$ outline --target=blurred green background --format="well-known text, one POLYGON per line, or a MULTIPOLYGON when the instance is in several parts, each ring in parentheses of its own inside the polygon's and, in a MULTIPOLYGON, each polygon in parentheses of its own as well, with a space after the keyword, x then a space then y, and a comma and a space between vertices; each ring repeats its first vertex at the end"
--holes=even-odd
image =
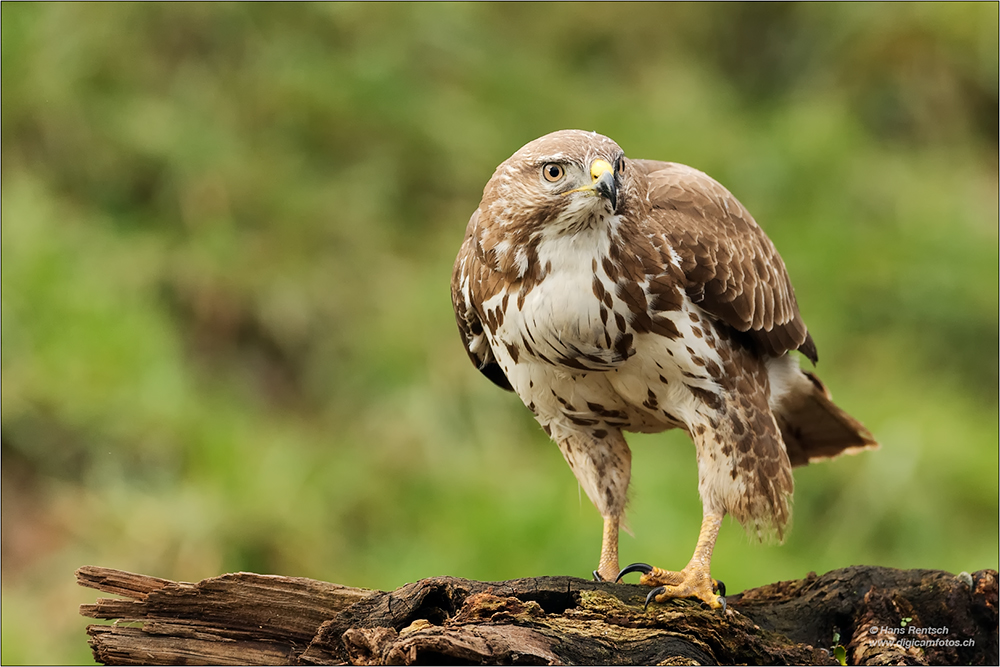
MULTIPOLYGON (((998 565, 998 4, 511 4, 2 4, 2 662, 90 662, 78 606, 99 594, 74 586, 74 569, 92 563, 188 581, 244 569, 385 589, 442 574, 489 580, 561 574, 587 577, 597 562, 602 524, 559 454, 514 395, 499 391, 475 371, 461 348, 449 301, 449 275, 467 220, 495 166, 527 141, 557 128, 593 129, 614 138, 630 156, 687 162, 720 180, 751 210, 783 254, 821 358, 817 371, 840 404, 865 423, 883 444, 880 451, 797 470, 794 526, 784 546, 754 544, 731 520, 724 525, 712 570, 734 591, 854 564, 970 571, 998 565)), ((692 552, 701 519, 693 448, 683 432, 631 438, 635 463, 629 535, 622 537, 622 559, 680 568, 692 552)))

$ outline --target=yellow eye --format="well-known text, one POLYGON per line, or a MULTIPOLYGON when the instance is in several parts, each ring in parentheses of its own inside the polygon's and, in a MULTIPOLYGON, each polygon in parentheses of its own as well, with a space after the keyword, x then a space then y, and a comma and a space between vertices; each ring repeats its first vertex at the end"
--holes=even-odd
POLYGON ((562 179, 565 174, 565 170, 560 164, 554 163, 546 163, 542 169, 543 175, 546 180, 550 182, 556 182, 562 179))

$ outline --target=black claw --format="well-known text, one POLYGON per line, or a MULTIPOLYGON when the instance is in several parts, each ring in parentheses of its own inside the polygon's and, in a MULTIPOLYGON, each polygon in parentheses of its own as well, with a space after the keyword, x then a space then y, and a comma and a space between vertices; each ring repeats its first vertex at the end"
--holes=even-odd
POLYGON ((634 572, 640 572, 644 574, 649 574, 653 569, 653 567, 644 563, 634 563, 621 570, 617 576, 615 582, 618 583, 624 575, 634 572))
POLYGON ((646 598, 644 606, 644 612, 648 607, 648 606, 654 597, 664 592, 665 592, 666 588, 662 586, 655 588, 649 592, 646 598))
POLYGON ((605 581, 600 575, 597 570, 592 571, 593 579, 596 582, 603 582, 605 581))
POLYGON ((725 614, 727 609, 727 604, 725 596, 721 596, 717 599, 721 602, 721 605, 722 613, 725 614))
POLYGON ((723 581, 715 579, 713 582, 715 585, 715 590, 724 598, 726 594, 726 587, 723 581))

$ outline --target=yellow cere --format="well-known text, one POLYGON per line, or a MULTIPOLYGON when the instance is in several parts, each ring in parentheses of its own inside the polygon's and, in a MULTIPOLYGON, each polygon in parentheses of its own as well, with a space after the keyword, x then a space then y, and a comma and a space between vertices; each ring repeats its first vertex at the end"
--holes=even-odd
POLYGON ((594 180, 598 180, 603 173, 608 172, 613 173, 613 168, 611 164, 602 159, 596 159, 591 166, 591 175, 594 180))
POLYGON ((603 159, 596 159, 591 166, 591 174, 593 181, 591 184, 578 187, 560 194, 564 196, 579 192, 589 192, 596 195, 595 187, 598 180, 605 172, 609 172, 613 174, 614 171, 612 165, 603 159))

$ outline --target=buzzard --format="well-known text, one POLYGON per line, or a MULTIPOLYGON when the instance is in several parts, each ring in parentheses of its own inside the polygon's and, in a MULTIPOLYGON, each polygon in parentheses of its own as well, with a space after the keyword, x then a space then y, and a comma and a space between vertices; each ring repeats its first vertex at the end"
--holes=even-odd
POLYGON ((782 537, 793 489, 792 467, 878 446, 868 430, 834 404, 820 379, 800 367, 793 350, 816 362, 817 350, 802 319, 784 263, 754 218, 728 190, 704 173, 682 164, 628 158, 614 141, 596 133, 565 129, 527 143, 495 170, 470 221, 454 267, 452 299, 463 344, 474 365, 494 383, 517 394, 555 443, 604 521, 602 547, 595 579, 617 581, 627 572, 642 571, 640 582, 653 587, 646 601, 693 596, 715 608, 725 607, 724 586, 710 576, 710 560, 723 517, 730 513, 753 535, 782 537), (694 441, 704 519, 692 560, 678 572, 638 563, 619 571, 618 540, 630 483, 631 453, 622 431, 657 432, 682 427, 694 441))

